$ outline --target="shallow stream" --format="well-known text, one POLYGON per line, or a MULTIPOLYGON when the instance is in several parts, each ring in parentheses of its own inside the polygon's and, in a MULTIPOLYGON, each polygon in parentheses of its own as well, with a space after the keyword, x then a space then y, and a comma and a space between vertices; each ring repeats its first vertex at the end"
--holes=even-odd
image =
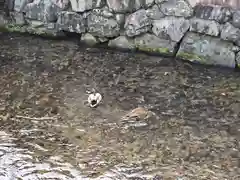
POLYGON ((216 68, 190 64, 172 59, 102 49, 82 47, 73 41, 44 39, 37 37, 3 33, 0 36, 0 164, 0 180, 53 180, 110 179, 123 180, 127 179, 138 180, 142 179, 163 180, 231 180, 240 179, 240 87, 240 73, 230 69, 216 68), (97 108, 91 109, 86 104, 87 92, 93 88, 103 95, 103 101, 97 108), (138 107, 142 107, 154 115, 147 118, 121 119, 125 114, 138 107))

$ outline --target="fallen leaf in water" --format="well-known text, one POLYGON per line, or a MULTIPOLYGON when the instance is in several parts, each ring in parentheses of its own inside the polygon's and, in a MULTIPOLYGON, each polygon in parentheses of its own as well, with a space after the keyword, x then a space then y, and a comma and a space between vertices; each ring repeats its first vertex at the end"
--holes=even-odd
POLYGON ((150 111, 142 107, 140 107, 133 109, 133 110, 126 114, 123 118, 123 120, 127 120, 132 118, 145 119, 149 118, 152 114, 153 116, 153 112, 150 111))
POLYGON ((51 104, 53 100, 50 94, 45 94, 37 101, 36 102, 37 105, 42 105, 43 106, 51 104))

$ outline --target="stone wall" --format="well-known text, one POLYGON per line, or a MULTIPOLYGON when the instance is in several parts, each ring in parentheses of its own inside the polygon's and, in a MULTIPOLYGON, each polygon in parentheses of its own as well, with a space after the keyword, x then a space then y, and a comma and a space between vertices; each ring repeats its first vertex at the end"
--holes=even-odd
POLYGON ((59 36, 64 35, 64 32, 71 32, 78 33, 80 40, 91 45, 104 43, 110 47, 117 48, 146 51, 179 58, 198 63, 224 66, 233 68, 240 66, 240 9, 240 3, 236 0, 223 1, 225 4, 215 5, 209 4, 208 0, 193 0, 188 2, 187 0, 5 0, 5 16, 0 16, 0 25, 4 26, 8 31, 16 31, 33 33, 38 34, 49 34, 55 36, 59 36))

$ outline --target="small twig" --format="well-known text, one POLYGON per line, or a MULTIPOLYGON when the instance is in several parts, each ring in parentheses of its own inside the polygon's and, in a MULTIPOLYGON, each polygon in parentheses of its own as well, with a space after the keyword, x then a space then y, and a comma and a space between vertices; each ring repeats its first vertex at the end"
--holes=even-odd
POLYGON ((23 116, 17 115, 14 117, 19 118, 33 120, 56 120, 56 118, 52 117, 42 117, 36 118, 38 117, 33 117, 23 116))

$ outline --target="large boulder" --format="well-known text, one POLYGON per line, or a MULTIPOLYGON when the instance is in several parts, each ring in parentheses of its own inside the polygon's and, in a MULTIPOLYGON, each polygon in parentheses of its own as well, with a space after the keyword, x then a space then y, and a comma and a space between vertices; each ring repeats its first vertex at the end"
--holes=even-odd
POLYGON ((187 1, 183 0, 161 0, 156 2, 160 7, 161 11, 166 15, 171 16, 188 17, 189 17, 193 15, 193 9, 187 1))
POLYGON ((154 35, 149 33, 148 33, 135 37, 134 42, 136 48, 141 51, 145 51, 145 52, 161 54, 161 55, 174 56, 176 52, 177 43, 167 40, 161 39, 154 35))
POLYGON ((59 30, 62 30, 70 32, 83 33, 86 31, 86 21, 84 17, 82 15, 78 14, 75 12, 62 11, 59 15, 57 23, 59 30))
POLYGON ((206 20, 198 18, 197 18, 193 17, 195 18, 190 19, 190 31, 195 32, 196 32, 209 35, 214 36, 218 36, 220 32, 221 27, 219 23, 215 21, 211 20, 206 20))
POLYGON ((83 12, 87 10, 90 10, 95 8, 99 8, 103 7, 106 3, 105 4, 105 0, 70 0, 71 2, 72 10, 76 12, 83 12))
POLYGON ((93 13, 94 14, 91 14, 87 17, 88 31, 90 33, 94 36, 101 37, 105 37, 110 38, 118 36, 120 33, 120 27, 116 20, 112 18, 106 18, 102 16, 99 16, 93 13))
POLYGON ((130 15, 126 18, 125 24, 124 26, 125 30, 125 34, 130 37, 136 36, 141 34, 144 33, 148 32, 151 28, 152 23, 151 19, 147 16, 147 14, 146 10, 142 9, 141 9, 130 15))
POLYGON ((153 23, 152 31, 157 37, 176 42, 179 42, 187 31, 188 31, 189 27, 189 20, 187 20, 182 17, 175 17, 169 16, 171 17, 167 17, 160 19, 162 20, 154 20, 153 23))
POLYGON ((222 28, 221 34, 221 38, 224 40, 230 41, 233 42, 239 46, 240 46, 240 29, 239 29, 235 27, 231 24, 229 23, 225 23, 222 28))
POLYGON ((188 32, 183 39, 182 43, 181 41, 180 49, 178 50, 177 57, 186 60, 193 62, 196 62, 202 64, 213 65, 217 65, 221 66, 234 68, 235 66, 235 53, 239 48, 235 46, 230 42, 221 40, 220 38, 205 35, 201 35, 197 33, 189 32, 188 32))
POLYGON ((207 5, 209 6, 200 5, 195 6, 194 11, 195 9, 195 15, 198 19, 199 18, 207 20, 214 20, 220 23, 224 23, 229 21, 232 17, 232 13, 233 13, 230 7, 216 6, 218 5, 213 6, 207 5))

